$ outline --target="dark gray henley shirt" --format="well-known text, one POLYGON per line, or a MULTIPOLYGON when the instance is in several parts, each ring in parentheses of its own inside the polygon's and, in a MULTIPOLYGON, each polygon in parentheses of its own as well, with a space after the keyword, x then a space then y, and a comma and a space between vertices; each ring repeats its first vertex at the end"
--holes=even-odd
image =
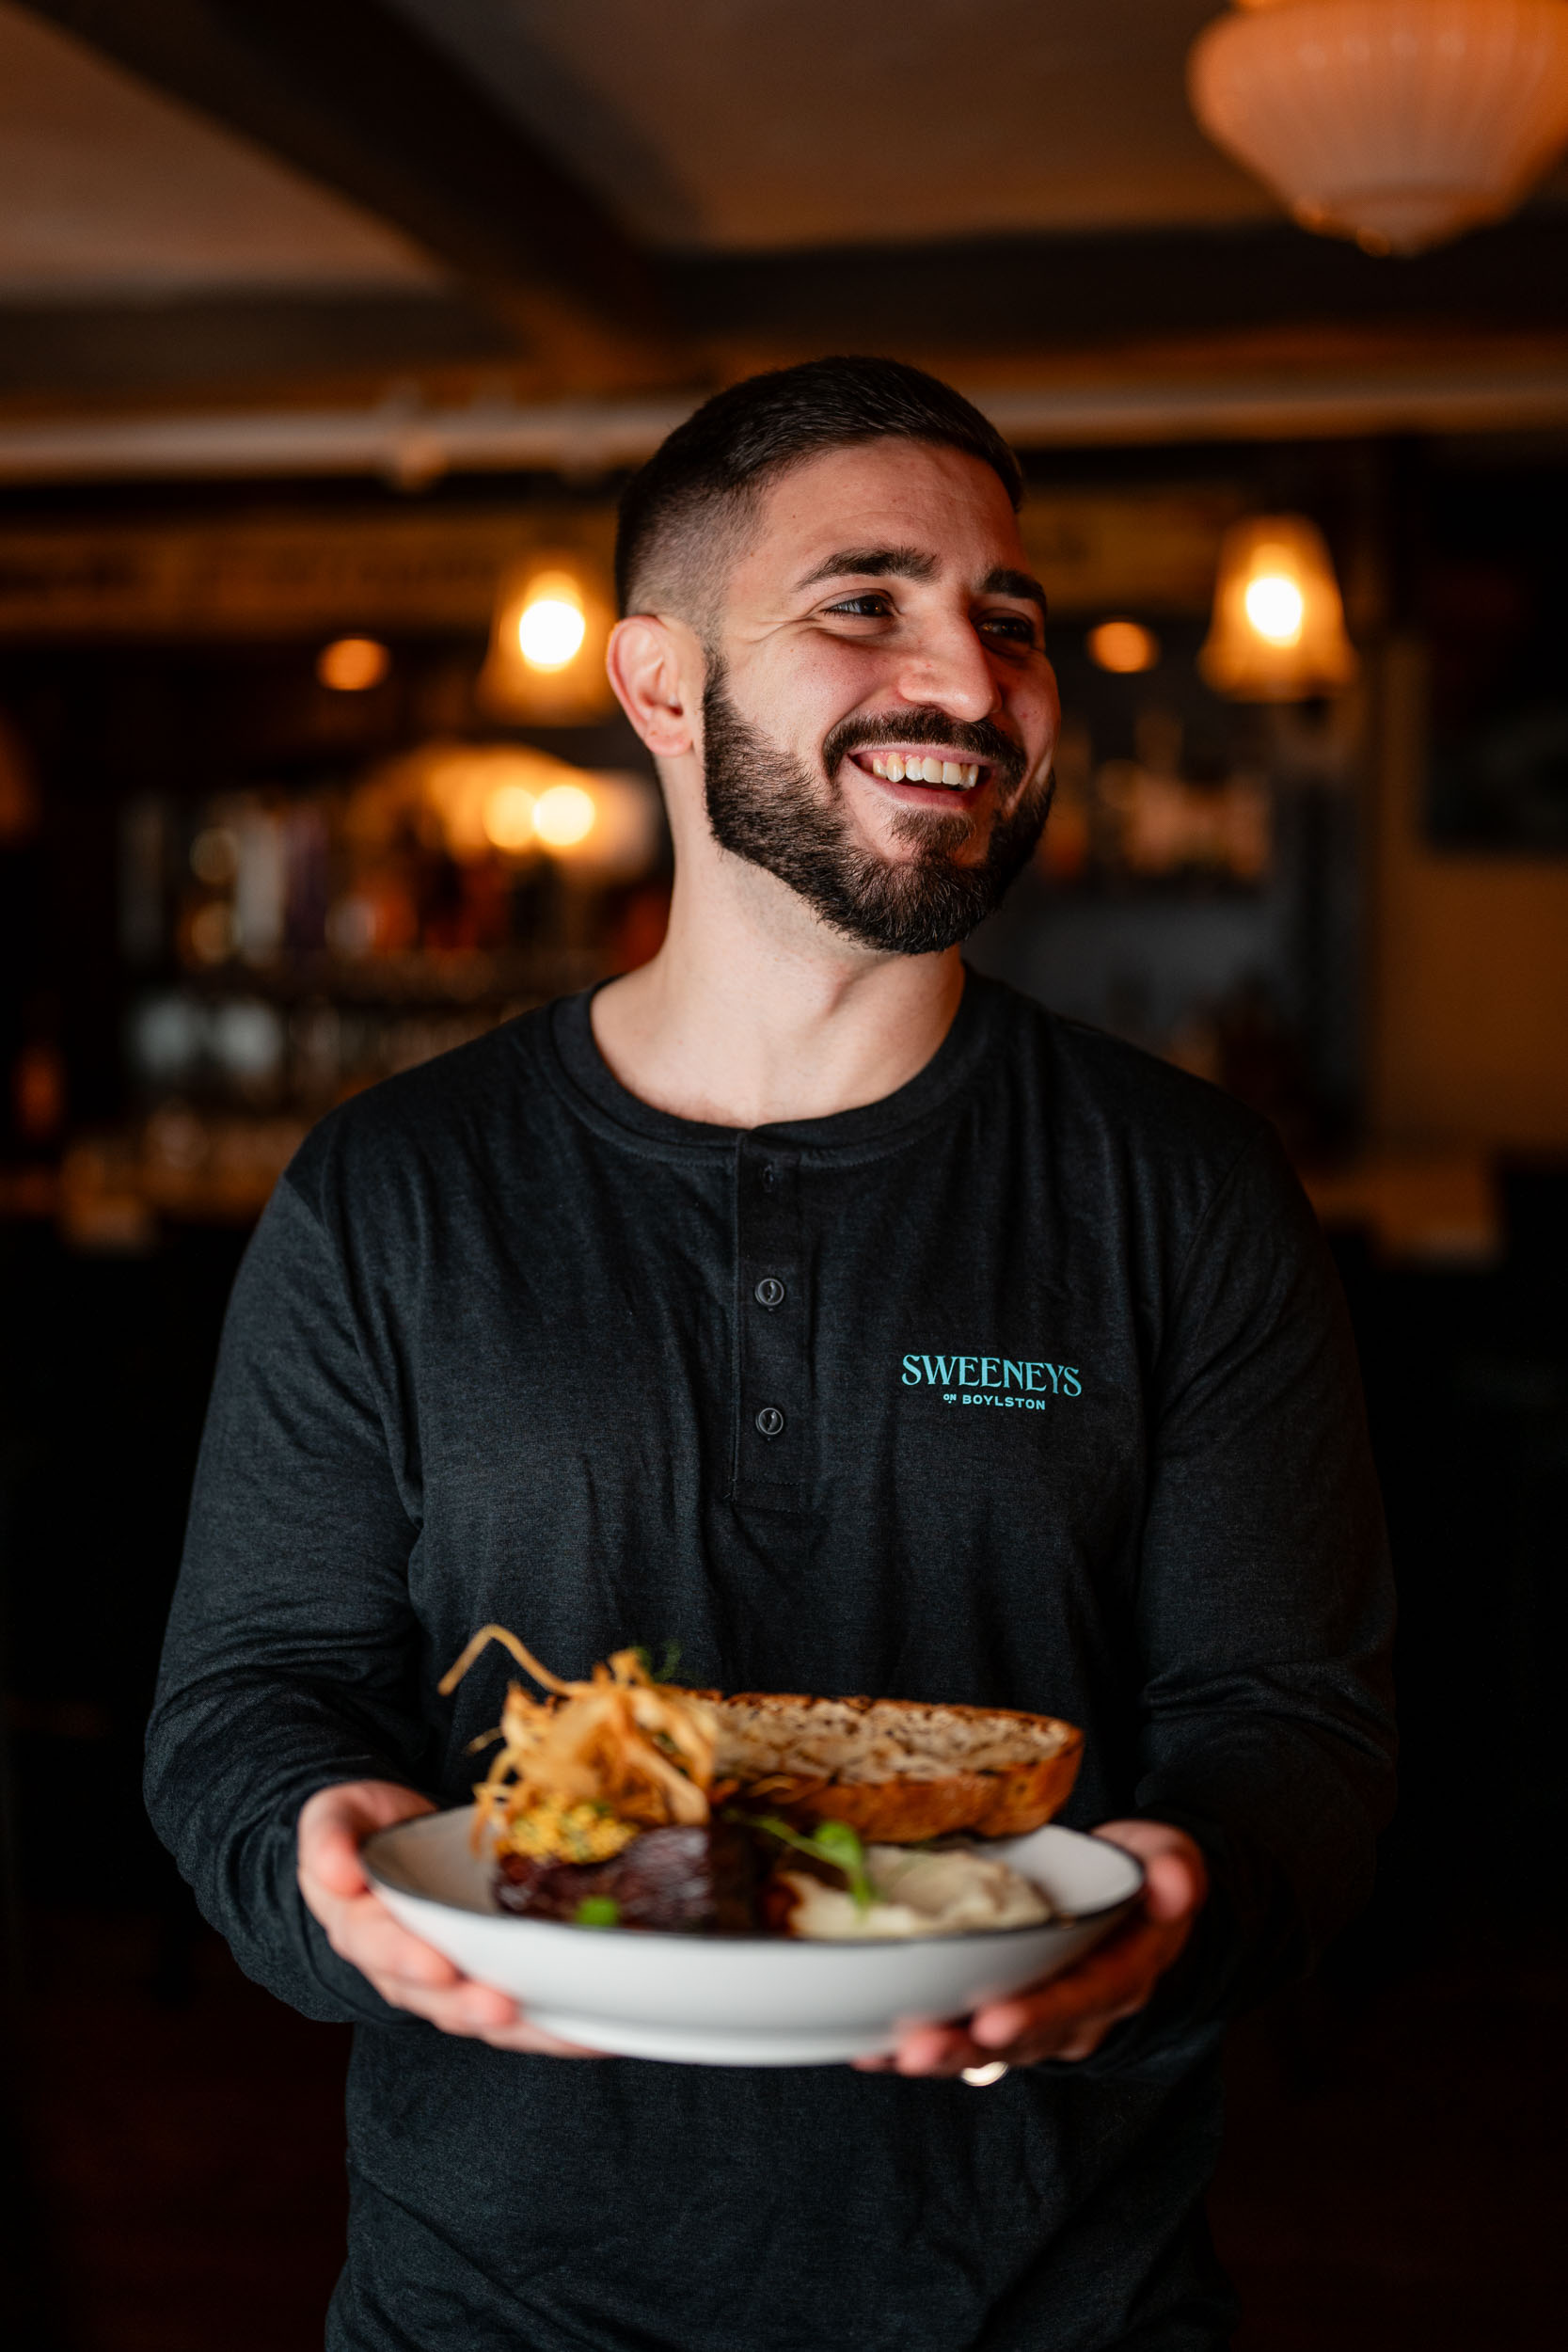
POLYGON ((245 1970, 310 2016, 357 2024, 349 2089, 352 2236, 327 2343, 360 2352, 1185 2352, 1224 2343, 1232 2306, 1205 2247, 1200 2204, 1218 2139, 1217 2050, 1227 2014, 1301 1966, 1364 1896, 1390 1789, 1389 1583, 1351 1336, 1323 1242, 1268 1128, 1219 1092, 972 975, 955 1025, 927 1069, 886 1100, 834 1117, 733 1133, 658 1114, 621 1089, 594 1048, 585 997, 561 1001, 349 1103, 316 1126, 276 1191, 235 1285, 148 1749, 152 1818, 245 1970), (297 1896, 292 1841, 301 1802, 334 1780, 388 1776, 461 1804, 475 1771, 465 1745, 496 1719, 506 1664, 474 1670, 450 1703, 434 1685, 476 1626, 509 1624, 558 1672, 576 1676, 626 1642, 679 1643, 682 1680, 995 1704, 1063 1715, 1087 1733, 1071 1825, 1135 1811, 1190 1827, 1209 1852, 1216 1887, 1196 1939, 1154 2005, 1086 2063, 1016 2070, 990 2089, 820 2069, 734 2071, 619 2060, 589 2065, 498 2053, 393 2011, 328 1947, 297 1896))

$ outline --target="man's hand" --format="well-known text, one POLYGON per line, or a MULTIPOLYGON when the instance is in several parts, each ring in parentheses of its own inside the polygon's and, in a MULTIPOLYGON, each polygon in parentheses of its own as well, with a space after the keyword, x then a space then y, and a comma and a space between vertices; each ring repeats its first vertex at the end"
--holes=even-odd
POLYGON ((562 2042, 527 2023, 514 1999, 496 1989, 465 1978, 451 1962, 400 1925, 372 1890, 360 1859, 359 1845, 372 1832, 436 1809, 427 1799, 409 1788, 387 1782, 368 1781, 333 1786, 315 1794, 303 1805, 298 1823, 298 1880, 305 1901, 322 1926, 334 1950, 358 1969, 388 2003, 428 2020, 445 2032, 482 2040, 497 2048, 567 2057, 601 2056, 562 2042))
POLYGON ((989 2004, 962 2025, 911 2027, 893 2055, 858 2061, 863 2070, 943 2077, 998 2062, 1016 2067, 1046 2058, 1076 2059, 1090 2056, 1117 2023, 1140 2011, 1183 1947, 1209 1888, 1201 1850, 1183 1831, 1157 1822, 1131 1819, 1103 1824, 1095 1834, 1132 1851, 1143 1862, 1147 1875, 1143 1904, 1113 1934, 1071 1967, 1041 1986, 989 2004))

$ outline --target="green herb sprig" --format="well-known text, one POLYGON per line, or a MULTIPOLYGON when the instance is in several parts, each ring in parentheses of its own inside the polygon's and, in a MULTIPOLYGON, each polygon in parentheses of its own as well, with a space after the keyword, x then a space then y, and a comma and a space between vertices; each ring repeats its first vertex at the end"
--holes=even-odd
POLYGON ((673 1678, 681 1658, 681 1644, 668 1638, 663 1645, 663 1657, 656 1667, 650 1646, 641 1644, 634 1645, 634 1655, 652 1682, 668 1684, 673 1678))
POLYGON ((803 1835, 781 1817, 773 1815, 756 1817, 729 1812, 725 1818, 769 1834, 786 1845, 839 1869, 844 1874, 856 1909, 863 1914, 871 1908, 877 1898, 866 1868, 864 1848, 857 1832, 848 1824, 832 1820, 819 1823, 814 1836, 803 1835))
POLYGON ((614 1898, 604 1896, 590 1896, 582 1899, 578 1905, 575 1915, 575 1925, 597 1929, 613 1928, 620 1923, 620 1906, 614 1898))

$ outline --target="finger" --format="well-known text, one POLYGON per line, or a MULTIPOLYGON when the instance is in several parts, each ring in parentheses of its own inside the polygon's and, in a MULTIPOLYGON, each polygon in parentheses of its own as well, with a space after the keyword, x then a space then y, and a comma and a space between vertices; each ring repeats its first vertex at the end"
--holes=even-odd
POLYGON ((325 1813, 316 1819, 301 1840, 300 1867, 331 1893, 341 1898, 352 1898, 364 1892, 370 1883, 360 1857, 357 1831, 364 1825, 352 1823, 346 1813, 342 1817, 325 1813))
POLYGON ((1032 2006, 1022 2021, 1016 2014, 1006 2022, 1016 2029, 1008 2034, 992 2015, 973 2020, 971 2029, 977 2047, 987 2058, 1002 2058, 1008 2064, 1027 2064, 1045 2057, 1085 2056, 1096 2050, 1113 2026, 1142 2011, 1156 1979, 1151 1977, 1120 2000, 1106 2000, 1088 2009, 1053 2010, 1046 2005, 1032 2006))
POLYGON ((1145 1863, 1144 1914, 1149 1920, 1164 1924, 1189 1917, 1196 1906, 1200 1891, 1197 1873, 1184 1856, 1173 1852, 1149 1856, 1145 1863))
POLYGON ((1077 2036, 1097 2029, 1100 2033, 1144 2008, 1157 1976, 1153 1972, 1117 1998, 1107 1996, 1088 2003, 1038 2001, 1000 2005, 979 2011, 971 2022, 970 2032, 974 2042, 987 2058, 1004 2057, 1013 2063, 1013 2054, 1027 2045, 1037 2052, 1063 2048, 1077 2036))
POLYGON ((362 1891, 368 1881, 358 1852, 362 1841, 374 1832, 436 1810, 431 1800, 418 1791, 397 1783, 366 1782, 321 1790, 302 1806, 298 1825, 300 1868, 314 1870, 337 1893, 349 1896, 362 1891))
POLYGON ((1110 1947, 1033 1993, 983 2006, 971 2022, 970 2032, 980 2046, 996 2053, 1027 2035, 1048 2033, 1058 2040, 1098 2014, 1114 2022, 1142 2007, 1184 1939, 1166 1931, 1140 1927, 1110 1947))
POLYGON ((482 2040, 493 2047, 521 2053, 596 2059, 608 2054, 564 2041, 529 2021, 513 1999, 496 1988, 463 1979, 455 1988, 436 1990, 389 1978, 372 1979, 387 2000, 451 2035, 482 2040))
POLYGON ((977 2049, 967 2033, 958 2026, 934 2026, 913 2028, 904 2036, 892 2058, 893 2071, 903 2076, 955 2076, 966 2067, 985 2062, 995 2054, 977 2049))
POLYGON ((1076 2022, 1064 2021, 1025 2033, 1018 2042, 1003 2053, 1009 2064, 1026 2065, 1046 2058, 1073 2061, 1094 2055, 1116 2026, 1138 2012, 1144 2004, 1142 1998, 1097 2011, 1076 2022))
POLYGON ((390 1976, 372 1976, 369 1980, 389 2005, 421 2018, 446 2033, 464 2038, 483 2038, 516 2025, 518 2014, 515 2003, 496 1989, 461 1979, 455 1986, 436 1988, 390 1976))
POLYGON ((331 1905, 323 1922, 335 1951, 369 1976, 383 1975, 432 1988, 454 1985, 461 1980, 461 1971, 446 1957, 399 1924, 372 1895, 331 1905))
POLYGON ((485 2032, 482 2038, 496 2048, 528 2054, 536 2054, 567 2058, 599 2060, 614 2055, 560 2039, 523 2019, 514 2026, 485 2032))
POLYGON ((1166 1937, 1160 1930, 1140 1926, 1130 1934, 1117 1939, 1115 1948, 1106 1947, 1033 1992, 1026 1992, 984 2005, 971 2022, 971 2031, 981 2043, 999 2045, 1046 2022, 1059 2024, 1087 2016, 1101 2008, 1118 2005, 1153 1981, 1165 1957, 1166 1937))

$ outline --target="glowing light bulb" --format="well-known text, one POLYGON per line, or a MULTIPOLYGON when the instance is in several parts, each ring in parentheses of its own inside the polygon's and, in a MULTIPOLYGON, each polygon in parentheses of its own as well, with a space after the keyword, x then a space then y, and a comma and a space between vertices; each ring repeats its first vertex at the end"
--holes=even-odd
POLYGON ((563 784, 551 787, 539 798, 533 812, 533 826, 538 838, 551 849, 567 850, 582 842, 595 824, 596 813, 594 800, 587 791, 576 785, 563 784))
POLYGON ((581 607, 562 594, 538 595, 526 605, 517 622, 517 642, 524 660, 532 668, 547 671, 563 668, 574 659, 584 642, 587 624, 581 607))
POLYGON ((1305 599, 1296 582, 1281 572, 1264 572, 1254 577, 1246 587, 1243 600, 1247 620, 1259 635, 1274 645, 1290 646, 1300 641, 1305 616, 1305 599))
POLYGON ((1289 702, 1343 691, 1357 674, 1357 658, 1345 633, 1343 607, 1329 551, 1319 528, 1303 515, 1279 514, 1242 517, 1226 529, 1221 542, 1211 629, 1197 659, 1200 675, 1217 691, 1243 700, 1289 702))
POLYGON ((483 803, 482 820, 483 833, 492 845, 502 851, 518 852, 530 847, 535 838, 537 800, 533 793, 519 784, 501 784, 491 789, 483 803))

